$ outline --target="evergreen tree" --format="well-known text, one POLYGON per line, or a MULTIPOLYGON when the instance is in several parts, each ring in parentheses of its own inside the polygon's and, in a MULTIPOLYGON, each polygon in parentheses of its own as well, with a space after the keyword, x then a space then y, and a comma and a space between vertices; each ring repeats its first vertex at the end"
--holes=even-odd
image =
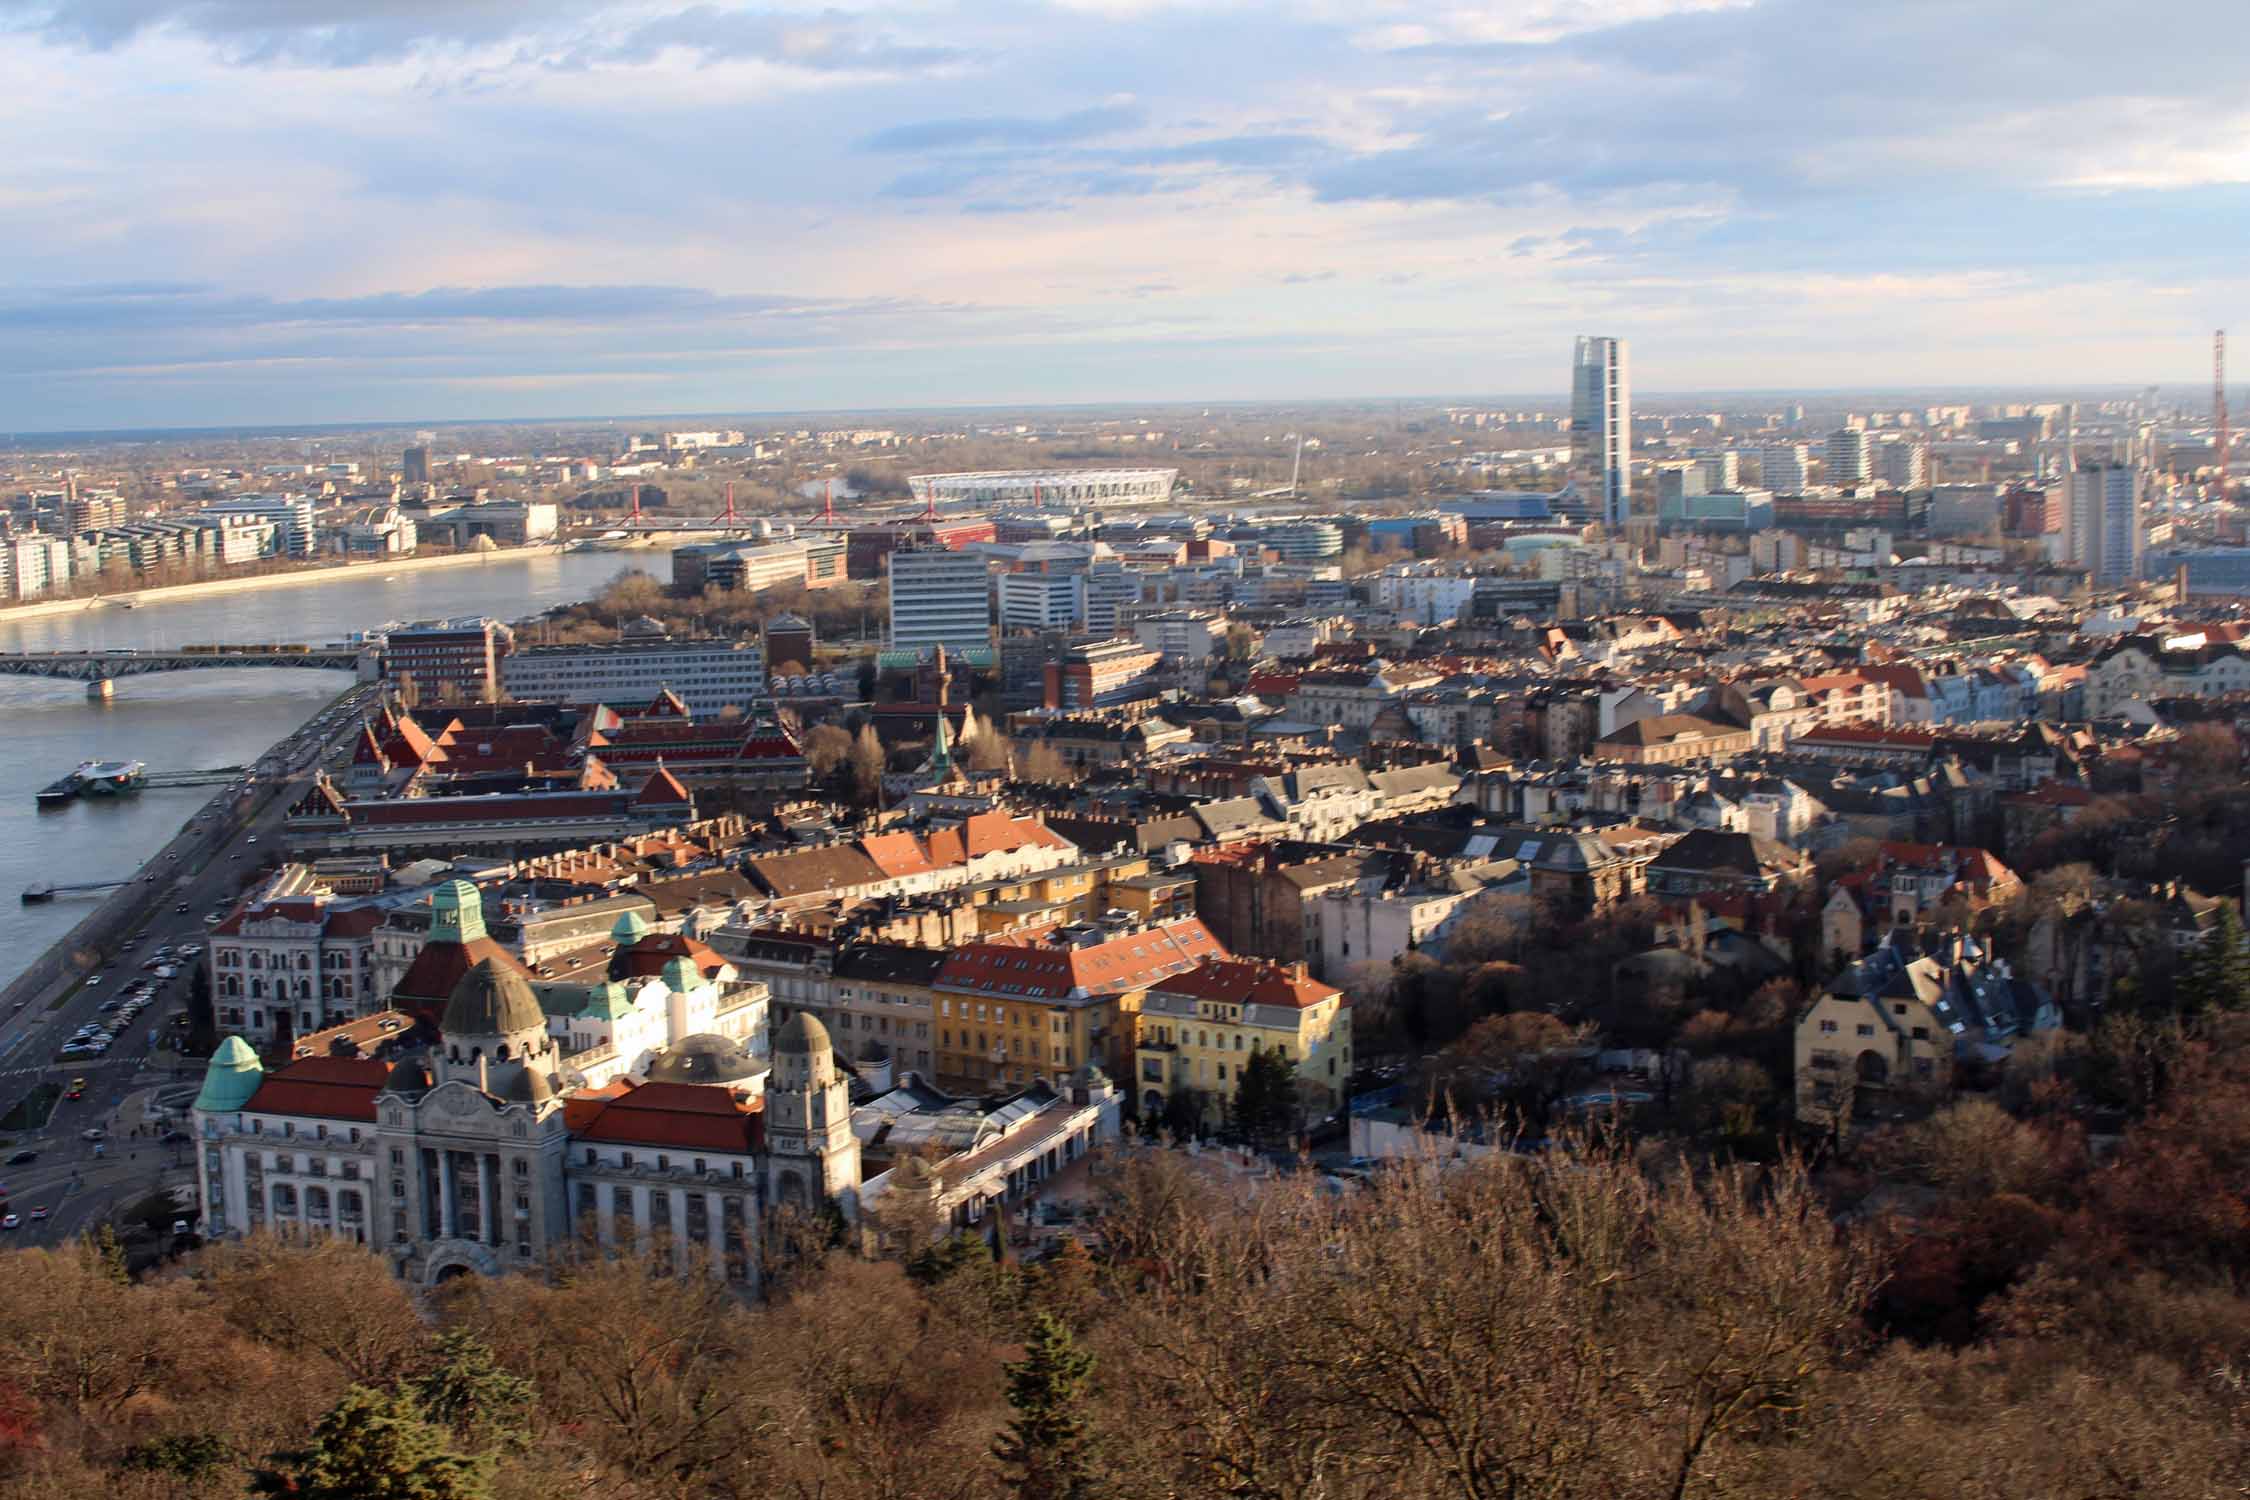
POLYGON ((1286 1137, 1295 1120, 1295 1070, 1278 1049, 1254 1049, 1240 1072, 1234 1108, 1236 1122, 1254 1144, 1269 1144, 1286 1137))
POLYGON ((120 1459, 121 1466, 129 1470, 168 1474, 190 1485, 197 1485, 214 1476, 233 1461, 233 1450, 224 1439, 213 1433, 199 1432, 163 1437, 129 1448, 120 1459))
POLYGON ((426 1419, 412 1395, 354 1385, 318 1423, 308 1449, 275 1456, 276 1468, 257 1476, 258 1492, 307 1500, 484 1500, 489 1494, 490 1461, 455 1452, 446 1429, 426 1419))
POLYGON ((2178 987, 2183 1010, 2193 1013, 2250 1009, 2250 952, 2246 952, 2242 925, 2230 901, 2218 906, 2214 925, 2199 944, 2180 979, 2178 987))
POLYGON ((519 1450, 529 1444, 524 1422, 534 1399, 533 1383, 501 1366, 490 1347, 469 1331, 456 1329, 440 1335, 434 1344, 435 1365, 406 1387, 429 1419, 449 1427, 476 1450, 519 1450))
POLYGON ((1009 1403, 1016 1414, 993 1449, 1014 1492, 1027 1500, 1086 1500, 1097 1493, 1094 1463, 1083 1408, 1094 1357, 1078 1348, 1066 1324, 1049 1312, 1033 1315, 1023 1360, 1006 1365, 1009 1403))
POLYGON ((957 1233, 940 1242, 931 1245, 907 1260, 905 1270, 910 1279, 925 1287, 935 1286, 964 1271, 989 1268, 993 1262, 989 1249, 980 1238, 966 1233, 957 1233))

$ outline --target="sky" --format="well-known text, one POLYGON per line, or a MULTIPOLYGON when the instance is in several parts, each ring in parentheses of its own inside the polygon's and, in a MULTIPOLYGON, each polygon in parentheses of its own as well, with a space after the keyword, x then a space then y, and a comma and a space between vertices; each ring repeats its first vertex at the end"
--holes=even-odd
POLYGON ((0 393, 0 431, 1002 404, 1563 393, 1573 334, 1628 337, 1639 391, 2159 384, 2208 388, 2210 330, 2250 320, 2250 35, 2234 0, 2172 0, 2122 13, 2113 0, 1557 0, 1496 4, 1222 0, 923 0, 752 6, 555 0, 0 0, 0 393))

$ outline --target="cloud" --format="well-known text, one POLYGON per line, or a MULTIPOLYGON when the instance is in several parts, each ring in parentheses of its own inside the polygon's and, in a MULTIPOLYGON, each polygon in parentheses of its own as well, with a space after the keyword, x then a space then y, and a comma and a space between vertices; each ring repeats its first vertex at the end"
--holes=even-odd
MULTIPOLYGON (((50 41, 101 51, 116 50, 157 33, 194 35, 245 63, 280 61, 349 66, 396 58, 428 45, 487 45, 525 34, 528 8, 511 0, 0 0, 0 21, 50 41)), ((598 8, 592 0, 544 0, 538 12, 547 24, 584 17, 598 8)))
POLYGON ((0 205, 40 231, 0 239, 0 360, 17 426, 64 402, 81 425, 160 422, 184 402, 340 418, 429 390, 562 390, 596 406, 606 371, 636 407, 666 369, 665 401, 715 411, 740 387, 838 403, 1180 390, 1547 389, 1570 332, 1593 319, 1635 336, 1645 384, 1761 369, 1761 385, 1975 369, 2095 375, 2097 361, 2200 364, 2197 346, 2250 292, 2235 246, 2250 215, 2250 37, 2220 0, 2176 0, 2121 25, 2107 0, 1510 0, 1009 0, 541 0, 0 0, 0 205))
POLYGON ((1058 146, 1117 134, 1145 123, 1146 112, 1127 103, 1092 107, 1053 117, 984 116, 926 120, 889 127, 862 138, 859 149, 879 153, 922 153, 982 147, 1058 146))

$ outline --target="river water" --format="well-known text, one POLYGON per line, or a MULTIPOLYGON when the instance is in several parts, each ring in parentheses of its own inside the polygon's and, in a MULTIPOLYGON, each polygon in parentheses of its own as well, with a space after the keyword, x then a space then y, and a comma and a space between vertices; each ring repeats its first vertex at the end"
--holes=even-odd
MULTIPOLYGON (((143 760, 152 772, 248 764, 352 684, 349 674, 298 669, 213 669, 117 679, 112 700, 90 701, 80 683, 0 676, 0 986, 9 981, 90 910, 86 898, 23 906, 19 894, 29 884, 117 878, 133 873, 218 791, 215 787, 147 790, 127 798, 75 801, 56 811, 37 808, 35 791, 88 759, 143 760)), ((381 576, 374 569, 330 582, 0 622, 0 652, 165 647, 199 643, 326 642, 391 621, 480 613, 511 619, 592 595, 627 566, 664 570, 660 555, 579 553, 504 559, 480 566, 381 576)))

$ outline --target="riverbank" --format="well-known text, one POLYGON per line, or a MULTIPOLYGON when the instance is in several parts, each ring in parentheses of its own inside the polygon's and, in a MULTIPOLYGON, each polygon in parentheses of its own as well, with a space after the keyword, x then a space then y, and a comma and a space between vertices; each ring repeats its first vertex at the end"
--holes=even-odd
POLYGON ((235 579, 226 578, 98 596, 35 602, 0 608, 0 622, 75 614, 171 601, 205 599, 233 593, 388 577, 395 574, 481 566, 553 554, 563 549, 549 544, 447 554, 443 555, 339 564, 235 579))

